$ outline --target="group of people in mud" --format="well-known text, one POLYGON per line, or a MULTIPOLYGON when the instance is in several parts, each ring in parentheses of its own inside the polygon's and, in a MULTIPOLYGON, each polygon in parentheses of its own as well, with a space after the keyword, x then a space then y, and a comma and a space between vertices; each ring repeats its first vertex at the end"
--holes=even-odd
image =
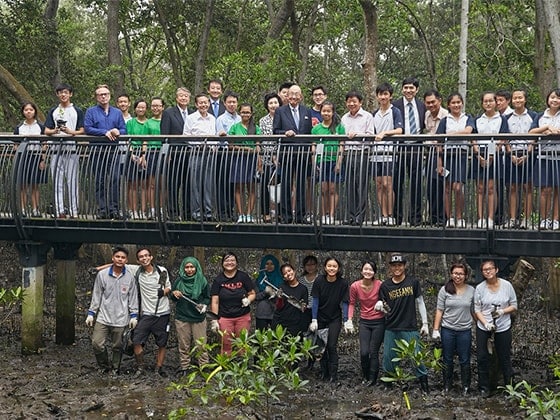
MULTIPOLYGON (((175 303, 175 322, 179 351, 179 376, 186 375, 196 362, 200 368, 209 362, 209 353, 197 351, 197 360, 193 362, 191 348, 206 342, 208 329, 221 335, 221 353, 232 352, 232 339, 243 330, 250 330, 253 324, 258 329, 273 328, 280 324, 292 335, 311 335, 323 332, 325 348, 320 359, 320 378, 338 384, 339 358, 337 347, 341 332, 353 334, 357 324, 363 382, 370 387, 380 383, 380 350, 383 343, 382 368, 386 377, 393 375, 397 367, 395 349, 397 340, 416 341, 416 351, 420 351, 422 337, 429 338, 428 315, 419 280, 408 273, 406 255, 394 252, 388 255, 389 277, 382 282, 378 277, 378 267, 372 260, 361 263, 361 278, 350 283, 344 278, 340 261, 334 257, 327 257, 320 271, 318 258, 310 254, 303 259, 303 274, 298 278, 294 265, 280 262, 274 255, 264 255, 256 280, 240 269, 237 256, 232 252, 226 252, 221 259, 222 270, 210 284, 206 278, 199 261, 193 257, 186 257, 182 262, 177 276, 173 280, 165 268, 154 263, 153 256, 148 248, 139 247, 136 254, 139 265, 128 264, 128 250, 118 246, 113 252, 112 263, 98 267, 86 324, 93 328, 92 343, 98 365, 105 372, 116 372, 120 365, 123 333, 131 328, 137 376, 145 374, 144 345, 152 334, 158 347, 155 372, 167 377, 163 367, 170 326, 171 302, 175 303), (112 359, 107 348, 110 341, 112 348, 112 359)), ((480 268, 484 280, 475 287, 468 284, 469 269, 464 262, 452 262, 449 279, 439 290, 431 337, 441 341, 443 357, 443 389, 449 393, 453 386, 454 355, 458 355, 462 393, 466 396, 471 388, 471 354, 473 323, 475 327, 478 371, 478 389, 482 397, 490 396, 490 360, 493 353, 497 356, 505 385, 512 382, 511 343, 512 314, 517 311, 517 298, 511 283, 497 276, 498 270, 494 260, 484 260, 480 268)), ((427 368, 420 362, 415 372, 423 392, 429 392, 427 368)), ((314 360, 310 360, 302 369, 313 369, 314 360)))

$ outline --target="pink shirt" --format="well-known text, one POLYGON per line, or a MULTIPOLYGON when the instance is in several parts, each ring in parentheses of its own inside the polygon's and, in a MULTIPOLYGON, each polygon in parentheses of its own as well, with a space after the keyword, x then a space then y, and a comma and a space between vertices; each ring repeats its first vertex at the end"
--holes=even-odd
POLYGON ((371 290, 367 292, 361 287, 362 283, 362 279, 352 283, 350 287, 350 295, 348 312, 350 317, 353 316, 356 304, 358 303, 360 307, 360 319, 371 320, 376 320, 384 318, 384 313, 380 311, 377 311, 373 308, 379 299, 379 292, 382 282, 377 279, 373 281, 373 286, 371 290))

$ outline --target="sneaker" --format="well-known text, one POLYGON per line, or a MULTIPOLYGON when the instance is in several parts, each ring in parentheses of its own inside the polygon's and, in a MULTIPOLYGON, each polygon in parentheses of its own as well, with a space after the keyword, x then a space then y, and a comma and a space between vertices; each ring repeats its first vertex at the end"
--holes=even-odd
POLYGON ((520 229, 529 229, 531 227, 529 219, 523 218, 520 223, 519 226, 520 229))
POLYGON ((542 231, 543 230, 549 229, 551 225, 551 221, 548 219, 544 219, 540 221, 539 227, 542 231))
POLYGON ((446 223, 446 227, 448 228, 452 228, 455 227, 456 223, 455 225, 455 219, 453 218, 449 218, 446 223))
POLYGON ((385 224, 385 219, 383 217, 379 217, 378 219, 373 221, 372 224, 372 225, 377 226, 381 226, 385 224))
POLYGON ((245 222, 248 223, 254 223, 254 219, 253 219, 252 215, 248 214, 246 215, 245 216, 245 222))
POLYGON ((389 226, 394 226, 396 225, 396 221, 395 218, 391 217, 387 217, 385 220, 385 224, 389 226))
POLYGON ((456 227, 459 228, 466 228, 466 221, 463 219, 457 219, 456 223, 456 227))
POLYGON ((506 228, 513 229, 517 229, 519 226, 519 224, 517 220, 515 219, 509 219, 509 221, 504 224, 505 229, 506 228))
POLYGON ((323 215, 321 219, 321 223, 324 225, 328 224, 327 220, 328 218, 328 216, 327 215, 323 215))
POLYGON ((311 224, 313 222, 313 218, 311 214, 306 214, 304 218, 305 223, 307 224, 311 224))
POLYGON ((477 228, 482 229, 486 227, 485 224, 486 226, 485 220, 481 219, 478 219, 477 224, 477 228))
POLYGON ((246 216, 244 215, 239 215, 237 221, 238 224, 245 223, 246 221, 246 216))
POLYGON ((553 220, 552 222, 552 226, 551 229, 554 230, 559 230, 560 228, 560 222, 557 220, 553 220))
POLYGON ((37 209, 33 209, 31 213, 31 217, 42 217, 42 216, 41 212, 37 209))
POLYGON ((489 229, 493 229, 494 227, 494 221, 492 219, 488 219, 487 222, 487 228, 489 229))

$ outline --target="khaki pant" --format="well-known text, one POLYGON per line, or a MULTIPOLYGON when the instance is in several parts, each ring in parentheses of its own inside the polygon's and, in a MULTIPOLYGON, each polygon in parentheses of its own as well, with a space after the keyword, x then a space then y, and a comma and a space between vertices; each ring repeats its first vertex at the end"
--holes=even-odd
MULTIPOLYGON (((179 320, 175 320, 179 350, 180 364, 181 369, 189 369, 191 362, 191 342, 198 348, 196 341, 202 338, 204 345, 206 342, 206 338, 207 322, 205 318, 202 322, 196 323, 184 322, 179 320)), ((201 352, 198 358, 198 362, 199 366, 207 364, 209 360, 207 352, 201 352)))
POLYGON ((96 322, 93 330, 92 339, 92 343, 93 349, 96 354, 104 352, 106 348, 107 340, 111 340, 113 353, 119 353, 122 346, 122 337, 125 327, 116 327, 108 326, 98 322, 96 322))

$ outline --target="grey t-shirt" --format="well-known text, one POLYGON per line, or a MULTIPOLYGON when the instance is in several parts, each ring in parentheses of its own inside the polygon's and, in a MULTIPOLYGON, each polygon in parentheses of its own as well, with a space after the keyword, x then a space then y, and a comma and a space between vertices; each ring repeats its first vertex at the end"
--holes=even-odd
MULTIPOLYGON (((481 312, 487 323, 491 323, 492 319, 491 312, 494 311, 494 304, 498 305, 497 309, 504 309, 510 306, 514 306, 517 310, 517 300, 515 291, 511 283, 504 279, 498 278, 499 283, 499 287, 496 292, 492 292, 488 287, 485 280, 476 287, 474 300, 475 312, 481 312)), ((506 314, 496 319, 496 332, 500 332, 507 331, 511 325, 511 318, 510 314, 506 314)), ((479 329, 486 330, 485 326, 479 321, 476 322, 479 329)))
POLYGON ((475 289, 468 284, 465 291, 461 294, 451 294, 445 291, 445 286, 441 288, 438 294, 437 305, 437 309, 443 312, 441 326, 442 327, 457 331, 463 331, 471 328, 473 319, 472 315, 473 305, 473 300, 475 289))

